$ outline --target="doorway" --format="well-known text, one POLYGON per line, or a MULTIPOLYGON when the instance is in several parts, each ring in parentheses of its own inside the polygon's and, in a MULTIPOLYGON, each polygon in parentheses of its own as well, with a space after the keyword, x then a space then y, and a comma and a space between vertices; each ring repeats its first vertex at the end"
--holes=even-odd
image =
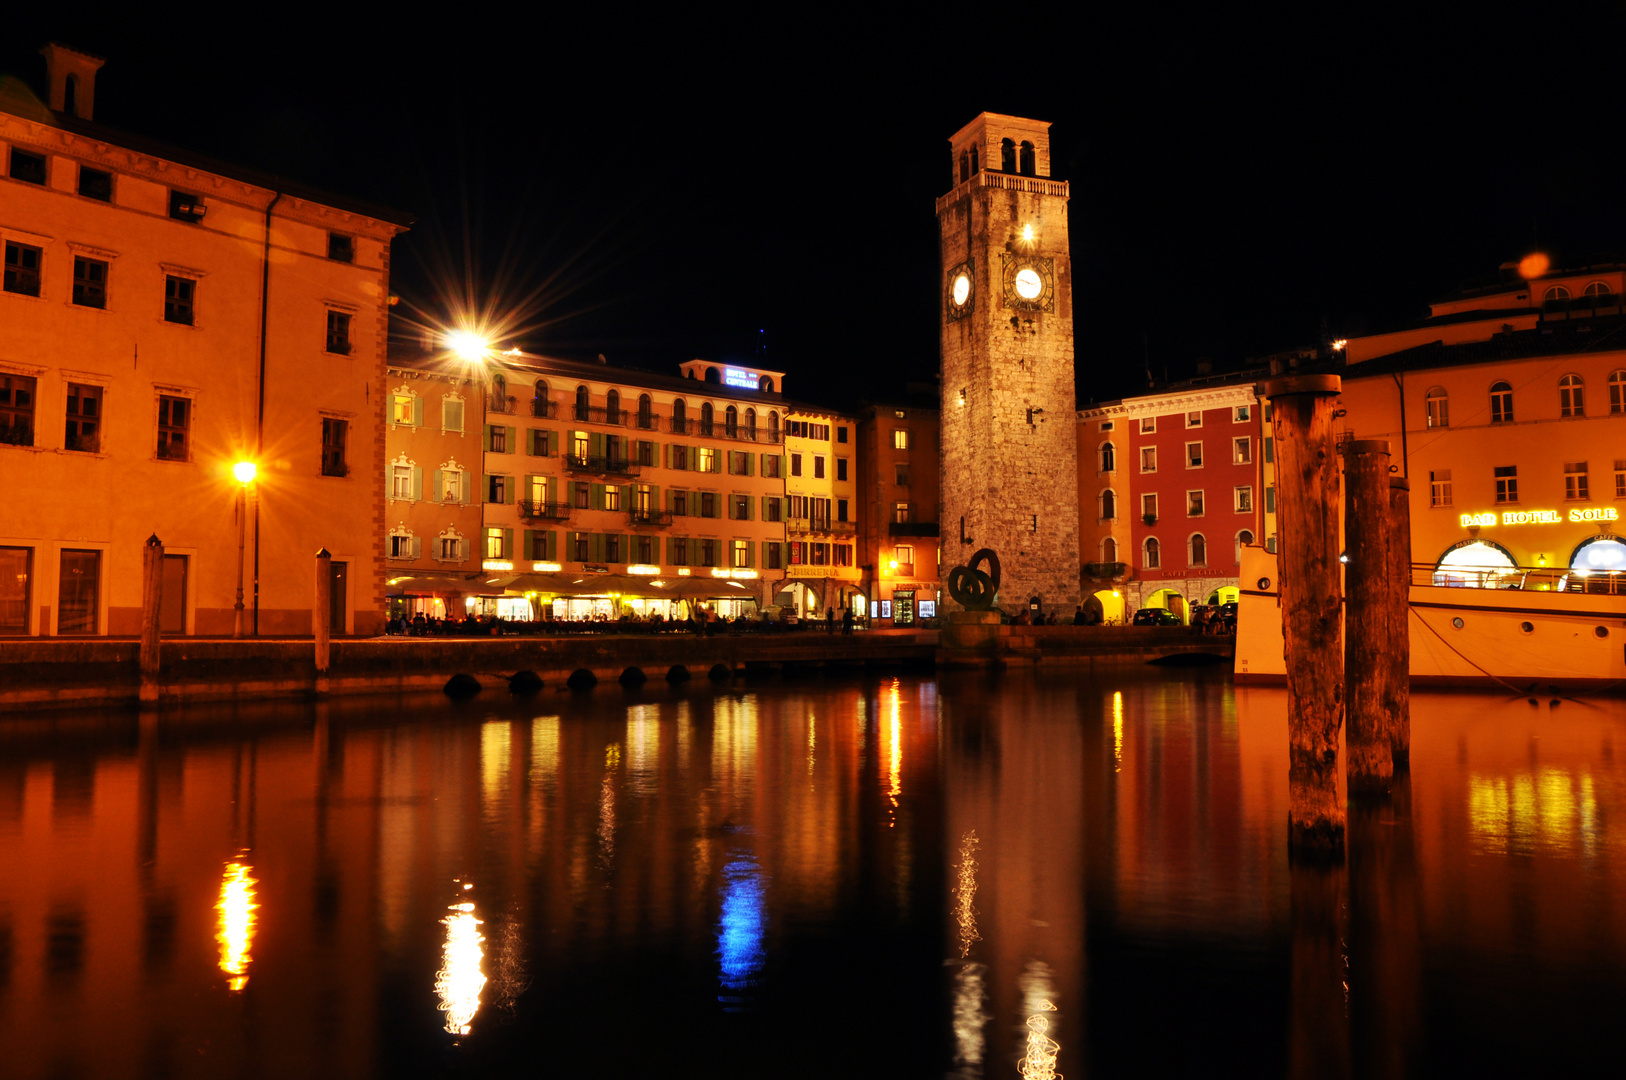
POLYGON ((166 636, 186 635, 186 623, 188 571, 188 555, 165 554, 163 558, 162 575, 162 590, 159 616, 160 632, 166 636))
POLYGON ((330 636, 340 636, 346 634, 347 594, 347 563, 334 561, 329 564, 330 586, 330 636))

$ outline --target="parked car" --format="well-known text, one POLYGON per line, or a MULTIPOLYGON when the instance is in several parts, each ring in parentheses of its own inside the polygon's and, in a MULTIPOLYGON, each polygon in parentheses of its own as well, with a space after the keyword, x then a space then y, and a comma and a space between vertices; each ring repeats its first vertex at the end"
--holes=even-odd
POLYGON ((1181 618, 1173 612, 1163 608, 1141 608, 1134 613, 1132 624, 1138 626, 1176 626, 1181 625, 1181 618))

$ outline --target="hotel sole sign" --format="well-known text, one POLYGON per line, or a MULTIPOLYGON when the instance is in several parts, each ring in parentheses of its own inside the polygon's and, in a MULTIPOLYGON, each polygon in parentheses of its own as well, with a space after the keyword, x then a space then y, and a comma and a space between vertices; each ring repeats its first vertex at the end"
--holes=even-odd
POLYGON ((1552 510, 1512 511, 1478 513, 1460 515, 1461 526, 1468 528, 1501 525, 1545 524, 1584 523, 1614 521, 1618 519, 1618 510, 1612 508, 1576 508, 1569 510, 1566 516, 1552 510))

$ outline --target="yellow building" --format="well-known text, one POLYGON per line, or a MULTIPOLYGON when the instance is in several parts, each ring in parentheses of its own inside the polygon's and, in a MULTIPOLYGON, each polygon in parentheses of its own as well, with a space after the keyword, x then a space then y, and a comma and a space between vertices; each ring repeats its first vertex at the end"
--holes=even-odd
POLYGON ((481 486, 483 462, 482 421, 485 387, 480 370, 461 363, 427 359, 391 361, 385 379, 386 421, 384 477, 386 507, 384 549, 390 615, 409 618, 420 613, 430 618, 461 617, 467 613, 466 598, 478 594, 482 519, 481 486))
POLYGON ((623 614, 683 617, 694 603, 725 617, 755 614, 777 591, 788 561, 785 531, 783 433, 787 410, 780 372, 695 361, 681 365, 679 377, 517 353, 490 357, 484 428, 482 560, 486 611, 512 618, 618 618, 623 614))
POLYGON ((162 628, 169 634, 230 635, 236 623, 238 582, 242 580, 245 633, 309 634, 317 549, 332 553, 334 632, 372 633, 381 626, 383 603, 383 375, 391 240, 410 222, 399 215, 105 128, 91 120, 98 59, 55 45, 47 46, 48 100, 0 96, 0 235, 6 258, 0 298, 0 472, 8 504, 0 523, 0 634, 136 634, 140 628, 143 544, 155 534, 165 546, 162 628), (233 479, 240 461, 259 466, 251 485, 233 479))
POLYGON ((1423 327, 1349 340, 1344 350, 1342 428, 1352 438, 1389 440, 1393 463, 1411 479, 1412 562, 1432 567, 1442 579, 1515 566, 1554 571, 1552 580, 1531 576, 1525 587, 1555 586, 1572 569, 1600 575, 1600 585, 1614 579, 1605 572, 1626 570, 1626 545, 1617 537, 1626 491, 1626 346, 1614 340, 1625 317, 1626 266, 1613 264, 1519 276, 1438 305, 1423 327))
POLYGON ((859 590, 861 574, 857 558, 857 418, 798 404, 789 411, 785 437, 785 472, 786 520, 789 548, 787 588, 778 601, 806 618, 821 619, 831 610, 839 616, 859 590))

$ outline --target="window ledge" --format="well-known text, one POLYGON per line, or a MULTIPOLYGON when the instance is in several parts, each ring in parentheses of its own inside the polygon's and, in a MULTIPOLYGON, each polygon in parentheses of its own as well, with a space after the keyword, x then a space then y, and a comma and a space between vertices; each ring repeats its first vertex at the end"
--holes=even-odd
POLYGON ((0 290, 0 295, 35 302, 48 302, 48 298, 40 295, 35 295, 9 290, 0 290))
POLYGON ((162 325, 195 331, 202 329, 195 321, 191 323, 184 323, 174 321, 160 317, 157 321, 162 325))
POLYGON ((75 303, 71 298, 66 301, 65 306, 77 311, 96 312, 102 314, 108 314, 109 308, 105 304, 101 306, 81 304, 75 303))

